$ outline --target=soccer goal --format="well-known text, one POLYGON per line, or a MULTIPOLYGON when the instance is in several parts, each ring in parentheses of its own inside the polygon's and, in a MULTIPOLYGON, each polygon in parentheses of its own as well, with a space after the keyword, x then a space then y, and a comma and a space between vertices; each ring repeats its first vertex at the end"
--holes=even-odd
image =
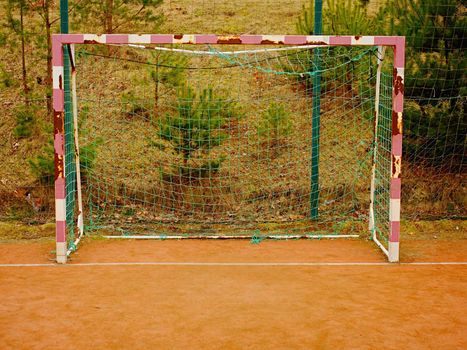
POLYGON ((404 37, 264 35, 221 36, 213 35, 116 35, 71 34, 53 36, 53 85, 57 262, 64 263, 77 246, 83 234, 97 232, 111 238, 160 239, 222 239, 249 238, 255 243, 265 239, 308 239, 354 237, 370 237, 393 263, 399 256, 404 49, 404 37))

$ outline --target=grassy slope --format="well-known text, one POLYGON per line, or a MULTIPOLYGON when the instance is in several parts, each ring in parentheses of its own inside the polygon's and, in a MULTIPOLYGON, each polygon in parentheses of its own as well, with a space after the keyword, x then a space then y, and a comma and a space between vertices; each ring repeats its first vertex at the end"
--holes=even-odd
MULTIPOLYGON (((271 1, 242 1, 238 0, 229 2, 196 0, 194 1, 166 1, 162 8, 167 19, 160 32, 253 33, 295 33, 295 21, 300 12, 302 1, 275 0, 271 1)), ((45 143, 49 140, 50 130, 48 117, 44 114, 45 102, 36 102, 41 111, 37 116, 38 122, 32 138, 19 140, 15 138, 12 132, 15 125, 13 110, 21 101, 21 88, 19 83, 11 88, 0 88, 0 106, 6 112, 0 121, 0 160, 3 165, 0 169, 0 193, 11 193, 21 187, 27 187, 35 185, 28 163, 28 159, 42 151, 45 143)), ((441 194, 429 186, 419 186, 405 202, 429 211, 435 201, 435 208, 441 212, 446 209, 443 203, 447 201, 459 204, 465 201, 465 195, 449 192, 449 186, 445 186, 441 194)), ((35 48, 28 48, 28 55, 30 83, 34 87, 35 95, 40 98, 45 95, 43 86, 37 83, 36 77, 43 77, 45 73, 45 61, 35 48)), ((15 79, 19 79, 21 74, 18 59, 17 52, 11 52, 5 47, 0 47, 0 54, 3 68, 15 79)), ((27 211, 28 204, 24 204, 23 191, 16 194, 24 205, 27 211)), ((375 11, 377 1, 371 1, 370 10, 375 11)), ((89 31, 88 28, 82 28, 78 31, 89 31)), ((134 32, 134 28, 129 28, 127 32, 134 32)))
MULTIPOLYGON (((37 83, 37 77, 45 78, 46 68, 43 51, 31 44, 26 47, 29 83, 34 95, 39 100, 32 102, 41 111, 37 113, 38 126, 34 129, 31 139, 16 139, 12 131, 16 125, 14 111, 23 101, 20 79, 21 73, 18 37, 18 44, 11 49, 7 46, 0 46, 1 66, 13 81, 13 86, 7 88, 0 83, 0 106, 4 112, 0 122, 0 159, 3 166, 0 169, 0 179, 4 185, 0 184, 0 191, 11 190, 21 186, 33 185, 34 180, 27 161, 31 156, 40 152, 49 138, 45 132, 51 132, 44 124, 52 120, 44 114, 45 104, 43 100, 45 93, 44 86, 37 83)), ((242 1, 238 0, 226 2, 217 1, 207 2, 202 0, 186 2, 187 1, 168 1, 161 8, 167 19, 160 32, 225 33, 295 33, 294 22, 300 11, 302 1, 242 1), (256 15, 259 13, 269 13, 266 17, 256 15)), ((28 18, 27 25, 35 31, 41 31, 40 24, 40 17, 28 18)), ((82 28, 76 28, 74 32, 96 32, 96 29, 82 28)), ((126 32, 144 32, 139 28, 127 28, 126 32)), ((5 18, 5 9, 3 4, 0 8, 0 18, 5 18)), ((29 40, 34 39, 34 34, 30 34, 29 40)), ((57 9, 55 9, 53 18, 57 15, 57 9)))

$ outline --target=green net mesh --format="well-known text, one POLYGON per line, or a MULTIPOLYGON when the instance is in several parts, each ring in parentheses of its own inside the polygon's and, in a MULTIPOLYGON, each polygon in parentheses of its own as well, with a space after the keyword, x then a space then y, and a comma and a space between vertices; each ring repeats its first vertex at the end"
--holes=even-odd
MULTIPOLYGON (((368 235, 372 162, 376 159, 374 210, 374 229, 383 242, 387 239, 389 228, 389 185, 390 173, 392 80, 390 55, 383 62, 379 101, 379 117, 375 135, 375 102, 378 49, 349 47, 321 48, 320 71, 315 68, 315 49, 304 47, 225 46, 168 46, 161 48, 87 45, 76 49, 80 165, 83 187, 85 229, 111 235, 147 235, 160 238, 181 237, 252 237, 261 242, 261 237, 286 238, 328 235, 368 235), (319 73, 322 77, 321 110, 319 156, 319 185, 315 191, 311 191, 311 158, 317 150, 312 148, 312 76, 319 73), (311 204, 318 198, 318 218, 311 218, 311 204)), ((73 241, 75 233, 70 229, 69 243, 73 241)), ((68 192, 71 202, 75 187, 68 192)), ((76 205, 71 214, 76 219, 76 205)))

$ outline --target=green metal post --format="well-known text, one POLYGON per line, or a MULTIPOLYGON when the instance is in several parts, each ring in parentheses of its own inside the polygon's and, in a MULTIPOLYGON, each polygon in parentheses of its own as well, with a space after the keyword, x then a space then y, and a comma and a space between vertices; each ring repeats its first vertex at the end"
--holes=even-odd
MULTIPOLYGON (((319 165, 320 143, 320 105, 321 83, 321 48, 316 48, 314 52, 314 60, 313 58, 315 73, 313 77, 312 104, 312 145, 311 168, 311 180, 310 203, 310 215, 311 219, 318 219, 319 193, 319 165)), ((314 29, 314 35, 322 35, 322 0, 315 0, 314 29)))
MULTIPOLYGON (((65 164, 66 196, 66 217, 68 238, 67 242, 74 242, 74 202, 75 204, 74 196, 76 184, 74 154, 74 141, 73 128, 72 109, 70 79, 70 64, 69 51, 65 46, 63 55, 64 61, 64 77, 63 81, 64 85, 64 121, 65 143, 65 164)), ((69 33, 68 0, 60 0, 60 30, 63 35, 69 33)))

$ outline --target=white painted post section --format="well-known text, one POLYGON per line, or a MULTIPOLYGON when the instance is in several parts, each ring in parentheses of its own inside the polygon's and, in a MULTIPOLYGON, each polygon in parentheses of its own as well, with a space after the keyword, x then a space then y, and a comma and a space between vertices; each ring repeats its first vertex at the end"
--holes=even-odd
POLYGON ((378 58, 376 81, 375 101, 374 130, 374 144, 373 155, 372 174, 371 178, 370 199, 369 222, 369 229, 372 234, 373 240, 377 241, 375 226, 375 212, 374 208, 375 194, 376 163, 377 159, 378 143, 378 135, 379 111, 380 93, 381 81, 382 63, 384 59, 385 51, 385 47, 381 46, 378 46, 378 58))
POLYGON ((79 233, 78 236, 77 241, 79 241, 84 232, 84 219, 83 214, 82 191, 81 181, 80 160, 79 142, 78 131, 78 105, 76 87, 76 73, 77 73, 75 57, 74 45, 70 45, 71 47, 71 52, 70 56, 72 69, 71 81, 72 85, 72 100, 73 112, 74 134, 75 157, 76 177, 77 195, 78 207, 77 228, 79 233))

